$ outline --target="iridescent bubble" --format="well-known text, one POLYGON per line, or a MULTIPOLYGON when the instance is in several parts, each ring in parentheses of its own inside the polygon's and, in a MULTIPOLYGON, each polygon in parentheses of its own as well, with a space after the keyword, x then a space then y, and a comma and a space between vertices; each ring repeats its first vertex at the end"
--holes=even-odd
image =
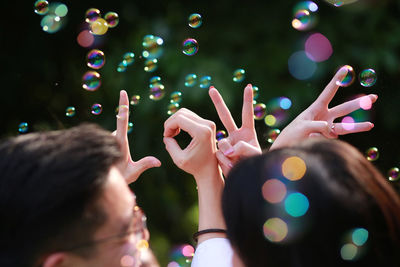
POLYGON ((152 101, 153 100, 157 101, 163 98, 165 93, 164 89, 164 85, 163 85, 159 83, 154 85, 150 88, 150 93, 149 97, 152 101))
POLYGON ((158 76, 154 76, 150 78, 149 81, 149 86, 152 87, 152 86, 161 82, 161 77, 158 76))
POLYGON ((120 72, 125 72, 127 70, 127 66, 123 63, 125 62, 120 62, 117 67, 117 71, 120 72))
POLYGON ((227 137, 227 135, 226 131, 222 130, 220 130, 216 132, 216 137, 217 141, 223 140, 222 139, 227 137))
POLYGON ((304 175, 306 172, 306 165, 304 161, 300 158, 296 156, 293 156, 288 158, 283 162, 282 167, 282 172, 283 176, 289 180, 294 181, 302 179, 304 175))
POLYGON ((352 240, 354 244, 358 246, 362 246, 367 242, 369 234, 367 230, 364 228, 357 228, 353 231, 352 236, 352 240))
POLYGON ((297 11, 302 10, 307 10, 311 12, 315 12, 318 11, 318 6, 315 2, 311 1, 303 1, 296 4, 293 9, 293 14, 296 14, 297 11))
POLYGON ((253 100, 256 100, 258 98, 259 94, 259 88, 256 86, 252 86, 253 92, 253 100))
POLYGON ((101 104, 96 104, 98 103, 94 104, 93 104, 91 108, 91 113, 94 115, 98 115, 102 113, 102 108, 101 104))
POLYGON ((361 72, 359 77, 360 79, 360 84, 365 87, 369 87, 373 86, 376 82, 377 80, 377 76, 375 70, 371 69, 366 69, 361 72))
POLYGON ((188 87, 192 87, 196 84, 197 80, 197 75, 195 74, 188 74, 185 78, 185 86, 188 87))
POLYGON ((100 50, 96 49, 92 49, 87 55, 87 66, 94 69, 99 69, 103 67, 105 63, 105 57, 104 53, 100 50))
POLYGON ((309 10, 303 9, 304 10, 299 10, 296 12, 292 21, 292 27, 297 30, 301 31, 305 31, 311 29, 315 24, 315 20, 314 16, 309 10))
POLYGON ((91 8, 87 10, 85 16, 85 20, 87 23, 91 23, 94 22, 101 17, 101 13, 99 9, 95 8, 91 8))
POLYGON ((308 57, 305 51, 297 51, 291 55, 288 61, 288 68, 291 75, 295 78, 299 80, 305 80, 311 78, 314 74, 317 69, 317 64, 308 57))
POLYGON ((288 227, 286 223, 282 219, 278 218, 270 218, 264 223, 263 228, 264 235, 269 241, 274 242, 279 242, 285 239, 288 233, 288 227))
POLYGON ((340 251, 341 257, 343 260, 347 260, 351 261, 354 260, 357 254, 358 248, 353 244, 349 243, 344 245, 343 245, 340 251))
POLYGON ((158 61, 157 59, 149 59, 145 61, 144 66, 144 70, 147 72, 152 72, 156 70, 157 69, 157 65, 158 61))
POLYGON ((202 24, 202 18, 200 14, 194 13, 195 14, 191 14, 188 19, 188 25, 193 28, 197 28, 201 26, 202 24))
POLYGON ((367 150, 365 153, 366 157, 368 161, 376 161, 379 157, 379 152, 378 148, 374 147, 372 147, 368 149, 367 150))
POLYGON ((48 33, 54 33, 61 29, 62 25, 61 18, 58 16, 51 14, 44 16, 41 21, 41 24, 42 30, 48 33))
POLYGON ((126 66, 128 66, 134 63, 134 59, 135 55, 133 52, 128 52, 123 55, 123 59, 122 63, 126 66))
POLYGON ((72 106, 68 106, 70 107, 67 107, 65 113, 67 117, 73 117, 76 113, 75 107, 72 106))
POLYGON ((260 120, 264 119, 264 118, 266 114, 266 105, 262 103, 258 103, 253 106, 254 110, 254 119, 256 120, 260 120))
POLYGON ((109 12, 105 14, 104 19, 106 20, 108 28, 113 28, 117 26, 119 22, 119 17, 117 13, 113 12, 109 12))
POLYGON ((107 23, 104 19, 100 18, 99 18, 90 24, 90 30, 92 34, 97 35, 103 35, 108 31, 108 27, 107 23))
POLYGON ((87 90, 90 91, 95 91, 100 87, 101 83, 101 77, 99 73, 95 71, 88 71, 83 75, 82 80, 83 84, 82 87, 87 90))
POLYGON ((185 55, 192 56, 196 54, 198 52, 199 46, 196 40, 192 38, 189 38, 184 40, 182 46, 183 44, 183 49, 182 51, 185 55))
POLYGON ((400 178, 400 169, 398 167, 394 167, 390 169, 389 168, 388 175, 387 173, 389 181, 394 182, 399 180, 400 178))
POLYGON ((179 103, 170 103, 167 108, 168 109, 167 114, 170 115, 174 114, 178 111, 180 106, 179 107, 179 103))
POLYGON ((28 130, 28 123, 26 122, 21 122, 18 127, 18 131, 21 133, 26 133, 28 130))
POLYGON ((133 123, 131 122, 128 123, 128 128, 127 133, 130 134, 133 130, 133 123))
POLYGON ((35 13, 39 14, 40 15, 45 15, 49 10, 49 5, 48 1, 41 0, 37 0, 34 5, 34 9, 35 13))
POLYGON ((57 4, 56 9, 55 7, 54 12, 57 16, 62 17, 66 16, 68 12, 68 7, 64 4, 57 4))
POLYGON ((337 81, 336 82, 337 85, 343 87, 347 87, 351 85, 354 82, 355 78, 355 73, 353 67, 349 66, 350 65, 346 65, 340 68, 345 68, 347 69, 347 73, 345 77, 340 81, 339 80, 337 81))
POLYGON ((170 98, 170 103, 175 103, 179 104, 182 100, 182 93, 178 91, 174 91, 176 92, 171 93, 170 98))
POLYGON ((271 144, 276 140, 280 133, 280 130, 278 129, 272 129, 268 131, 267 136, 267 142, 271 143, 271 144))
POLYGON ((275 204, 280 202, 285 198, 287 191, 286 185, 284 183, 277 179, 269 179, 263 184, 262 189, 262 194, 265 200, 266 200, 271 203, 275 204))
POLYGON ((292 193, 288 195, 284 202, 286 212, 290 215, 294 217, 298 217, 302 216, 307 212, 309 207, 309 203, 308 198, 304 195, 298 192, 294 193, 292 193))
POLYGON ((163 49, 162 46, 164 42, 162 38, 157 36, 151 35, 146 35, 143 39, 142 45, 144 49, 142 53, 143 57, 149 59, 156 59, 160 57, 163 53, 163 49))
POLYGON ((204 77, 200 78, 199 83, 200 88, 206 88, 210 87, 212 78, 209 76, 202 76, 204 77))
POLYGON ((324 0, 327 2, 335 6, 336 7, 340 7, 344 5, 350 4, 355 2, 359 0, 324 0))
POLYGON ((245 70, 243 69, 238 69, 233 72, 233 81, 236 82, 242 82, 245 78, 245 70))
POLYGON ((291 100, 286 97, 277 97, 279 98, 274 98, 268 101, 266 105, 269 113, 264 120, 265 124, 270 127, 275 126, 273 127, 278 127, 286 122, 288 118, 288 114, 287 110, 291 107, 291 100))
POLYGON ((130 104, 133 105, 134 105, 134 106, 139 104, 140 100, 140 95, 134 95, 131 97, 130 104))

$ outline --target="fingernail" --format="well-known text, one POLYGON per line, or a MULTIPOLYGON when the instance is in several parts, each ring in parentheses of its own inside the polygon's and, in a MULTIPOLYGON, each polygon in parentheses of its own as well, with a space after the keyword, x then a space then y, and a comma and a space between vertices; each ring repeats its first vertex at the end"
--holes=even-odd
POLYGON ((347 74, 348 71, 346 67, 342 67, 339 71, 338 75, 339 74, 341 76, 347 74))
POLYGON ((370 123, 373 129, 374 125, 373 123, 372 123, 370 123))
POLYGON ((228 148, 230 149, 227 149, 224 153, 225 156, 232 154, 234 152, 233 148, 228 148))
POLYGON ((374 94, 372 95, 377 99, 378 99, 378 95, 374 94))
POLYGON ((209 89, 209 90, 214 89, 216 88, 214 86, 210 86, 209 89))

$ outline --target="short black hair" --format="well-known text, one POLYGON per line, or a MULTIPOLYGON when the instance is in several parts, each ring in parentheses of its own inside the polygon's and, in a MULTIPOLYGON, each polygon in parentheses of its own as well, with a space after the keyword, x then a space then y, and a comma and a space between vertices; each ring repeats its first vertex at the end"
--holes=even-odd
MULTIPOLYGON (((120 148, 116 139, 110 133, 93 124, 85 124, 66 130, 33 133, 8 139, 0 144, 0 266, 33 266, 38 263, 39 258, 47 254, 72 247, 77 244, 90 241, 96 229, 106 221, 106 216, 98 206, 97 202, 107 178, 110 168, 120 160, 121 156, 120 148)), ((89 253, 81 251, 76 253, 89 253)))
POLYGON ((223 212, 227 227, 228 238, 245 265, 253 267, 265 266, 348 266, 400 266, 398 251, 400 244, 400 198, 393 188, 372 164, 365 159, 363 155, 353 147, 341 141, 319 140, 311 140, 294 147, 279 149, 241 161, 232 169, 227 178, 222 200, 223 212), (282 203, 272 204, 263 197, 262 188, 265 182, 271 179, 278 179, 285 184, 288 192, 300 192, 309 199, 309 209, 305 215, 297 218, 288 216, 282 203), (369 234, 366 253, 356 261, 343 261, 340 253, 346 234, 356 228, 366 228, 369 234), (280 218, 287 223, 289 231, 286 239, 281 242, 271 242, 264 237, 263 226, 269 218, 280 218), (291 182, 282 175, 282 163, 289 157, 300 157, 305 163, 306 171, 302 179, 291 182))

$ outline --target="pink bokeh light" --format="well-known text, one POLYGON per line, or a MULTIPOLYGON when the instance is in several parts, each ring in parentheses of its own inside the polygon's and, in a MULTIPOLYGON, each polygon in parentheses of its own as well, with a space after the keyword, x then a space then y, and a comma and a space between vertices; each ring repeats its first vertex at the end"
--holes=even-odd
POLYGON ((325 61, 330 58, 333 52, 333 50, 332 46, 330 42, 325 36, 320 33, 316 33, 309 36, 305 43, 305 50, 307 57, 314 61, 315 62, 321 62, 325 61))

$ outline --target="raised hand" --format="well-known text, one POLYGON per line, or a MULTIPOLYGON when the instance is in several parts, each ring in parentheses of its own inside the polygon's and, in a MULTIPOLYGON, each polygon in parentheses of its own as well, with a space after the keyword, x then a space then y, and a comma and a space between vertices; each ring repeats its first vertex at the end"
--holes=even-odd
POLYGON ((209 94, 216 109, 220 119, 228 133, 228 137, 219 141, 218 146, 219 150, 216 154, 224 175, 228 175, 227 174, 234 163, 244 156, 249 156, 257 154, 261 154, 261 149, 257 139, 257 135, 255 130, 254 123, 253 94, 252 86, 250 84, 245 87, 244 91, 242 113, 242 124, 240 128, 238 128, 232 117, 230 112, 223 100, 223 99, 215 87, 210 87, 209 94))
POLYGON ((280 147, 293 145, 310 136, 315 136, 322 135, 328 138, 336 138, 341 135, 366 131, 370 130, 375 126, 370 122, 348 123, 334 123, 335 119, 346 115, 360 108, 360 103, 365 100, 371 104, 377 100, 378 96, 374 94, 363 96, 353 100, 346 102, 334 107, 328 108, 329 104, 335 95, 340 85, 336 84, 346 76, 347 72, 346 68, 341 68, 326 87, 314 103, 313 103, 287 126, 282 131, 278 137, 272 145, 270 149, 275 149, 280 147))
POLYGON ((123 156, 122 161, 117 165, 122 174, 125 178, 128 184, 133 182, 137 180, 142 173, 146 170, 150 168, 157 167, 161 166, 161 162, 157 158, 150 156, 143 158, 138 161, 133 161, 130 152, 128 139, 127 135, 129 119, 129 100, 126 91, 122 90, 120 93, 119 106, 119 111, 117 117, 117 130, 113 133, 116 137, 120 145, 123 156))

